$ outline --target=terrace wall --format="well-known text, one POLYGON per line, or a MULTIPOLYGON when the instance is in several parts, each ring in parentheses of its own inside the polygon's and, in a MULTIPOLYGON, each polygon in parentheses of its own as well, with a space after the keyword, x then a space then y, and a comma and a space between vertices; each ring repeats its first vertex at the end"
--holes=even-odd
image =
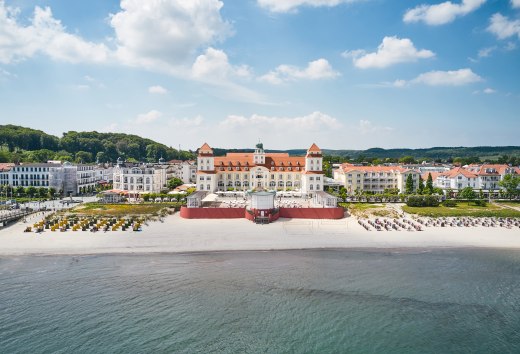
MULTIPOLYGON (((180 212, 180 216, 189 219, 221 219, 244 218, 249 220, 253 220, 253 216, 246 211, 245 208, 189 208, 182 206, 180 212)), ((270 216, 270 221, 276 221, 279 217, 286 218, 317 219, 340 219, 344 217, 344 209, 339 207, 337 208, 280 208, 278 213, 270 216)))

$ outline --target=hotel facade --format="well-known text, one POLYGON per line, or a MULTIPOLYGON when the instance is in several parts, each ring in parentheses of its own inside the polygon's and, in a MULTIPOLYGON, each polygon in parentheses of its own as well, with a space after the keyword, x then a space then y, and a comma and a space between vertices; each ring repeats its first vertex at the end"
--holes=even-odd
POLYGON ((405 168, 401 166, 360 166, 347 163, 343 163, 333 173, 334 180, 340 182, 346 189, 349 194, 354 194, 358 191, 363 192, 372 192, 378 194, 384 193, 385 190, 392 189, 398 189, 402 194, 406 189, 406 182, 408 175, 412 175, 413 185, 413 191, 417 189, 419 182, 420 173, 415 170, 405 168))
POLYGON ((224 156, 218 157, 214 156, 212 148, 206 143, 198 149, 196 182, 197 190, 211 192, 233 190, 239 191, 258 190, 297 191, 311 196, 317 192, 323 191, 324 175, 322 168, 323 161, 321 149, 314 143, 308 150, 305 156, 291 156, 287 153, 266 153, 262 143, 257 144, 254 153, 229 153, 224 156))

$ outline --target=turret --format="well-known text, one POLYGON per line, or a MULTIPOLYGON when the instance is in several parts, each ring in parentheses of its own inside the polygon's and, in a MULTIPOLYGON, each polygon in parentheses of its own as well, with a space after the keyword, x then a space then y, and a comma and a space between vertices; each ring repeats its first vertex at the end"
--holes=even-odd
POLYGON ((205 143, 199 148, 198 152, 197 163, 197 167, 199 171, 213 171, 214 169, 214 160, 213 151, 211 147, 206 143, 205 143))
POLYGON ((265 152, 263 146, 263 145, 260 141, 256 146, 254 156, 254 163, 257 164, 265 164, 265 152))
POLYGON ((323 162, 322 157, 322 151, 317 145, 313 143, 309 149, 308 148, 305 160, 305 171, 322 171, 322 166, 323 162))

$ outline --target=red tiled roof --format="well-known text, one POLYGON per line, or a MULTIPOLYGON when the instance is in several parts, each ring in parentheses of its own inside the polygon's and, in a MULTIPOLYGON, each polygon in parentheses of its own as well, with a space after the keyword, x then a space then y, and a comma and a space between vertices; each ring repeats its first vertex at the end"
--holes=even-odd
POLYGON ((314 142, 308 150, 310 152, 321 152, 321 150, 314 142))

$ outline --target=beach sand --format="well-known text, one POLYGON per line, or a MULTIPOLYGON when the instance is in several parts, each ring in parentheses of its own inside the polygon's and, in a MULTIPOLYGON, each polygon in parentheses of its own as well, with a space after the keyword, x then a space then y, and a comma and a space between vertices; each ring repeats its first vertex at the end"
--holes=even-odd
POLYGON ((327 248, 427 248, 450 247, 454 248, 475 247, 502 248, 520 248, 520 229, 509 229, 497 227, 429 227, 420 232, 400 231, 365 231, 353 217, 339 220, 280 219, 272 224, 258 225, 244 219, 181 219, 178 213, 168 217, 162 222, 153 222, 138 232, 129 231, 89 232, 76 231, 58 232, 46 231, 40 234, 22 232, 25 228, 41 218, 34 217, 25 223, 21 222, 0 230, 0 255, 49 254, 96 254, 119 253, 188 252, 246 250, 312 249, 327 248))

